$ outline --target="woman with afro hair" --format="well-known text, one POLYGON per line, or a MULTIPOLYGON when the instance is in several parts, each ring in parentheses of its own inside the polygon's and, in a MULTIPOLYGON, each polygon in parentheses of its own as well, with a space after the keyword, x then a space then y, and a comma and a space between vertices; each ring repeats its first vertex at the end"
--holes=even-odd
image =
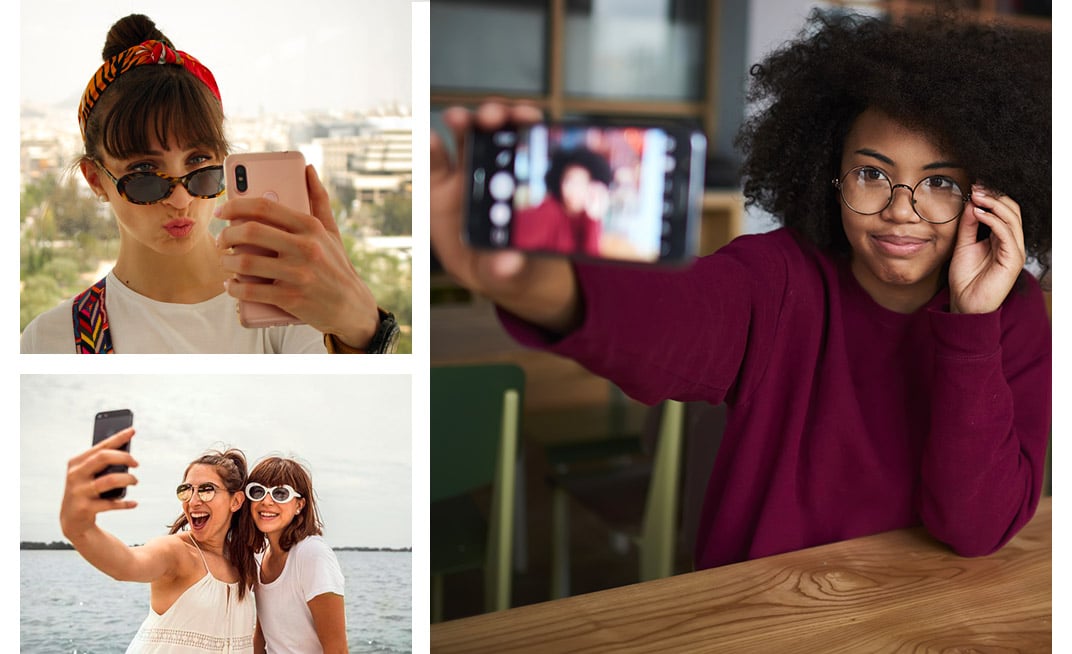
POLYGON ((565 253, 599 255, 603 216, 599 209, 601 204, 605 209, 608 186, 612 183, 612 171, 606 159, 591 149, 582 146, 556 150, 552 156, 545 178, 547 193, 542 202, 519 211, 512 229, 511 240, 513 246, 521 249, 565 253), (595 201, 602 196, 603 202, 595 201))
MULTIPOLYGON (((496 301, 504 326, 519 342, 573 358, 646 404, 668 399, 727 404, 727 423, 706 491, 695 551, 696 567, 710 567, 918 524, 963 556, 986 555, 1003 546, 1035 513, 1041 492, 1051 412, 1051 329, 1040 284, 1024 267, 1029 258, 1046 274, 1050 249, 1051 102, 1050 34, 950 20, 913 20, 895 24, 875 17, 813 15, 803 33, 752 68, 751 115, 737 138, 744 155, 743 186, 748 202, 773 214, 784 226, 766 234, 745 235, 683 270, 636 269, 470 250, 459 240, 463 182, 438 138, 432 141, 432 240, 441 262, 464 285, 496 301)), ((540 118, 532 107, 486 104, 472 114, 455 108, 444 116, 458 138, 472 124, 483 128, 540 118)))

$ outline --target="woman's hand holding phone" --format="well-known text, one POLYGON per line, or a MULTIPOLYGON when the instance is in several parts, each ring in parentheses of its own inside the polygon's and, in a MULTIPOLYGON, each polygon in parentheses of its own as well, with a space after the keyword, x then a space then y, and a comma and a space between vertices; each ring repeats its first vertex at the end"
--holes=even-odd
POLYGON ((96 514, 104 511, 133 508, 137 506, 136 501, 121 499, 103 499, 101 494, 111 490, 137 484, 137 478, 129 472, 112 473, 97 477, 98 473, 112 465, 135 467, 139 465, 130 453, 119 449, 129 443, 135 432, 133 427, 129 427, 97 443, 93 447, 69 460, 67 470, 65 489, 60 514, 61 527, 65 536, 73 542, 94 527, 96 514))
POLYGON ((473 249, 463 240, 465 178, 465 134, 472 125, 487 130, 494 130, 508 123, 523 125, 539 122, 542 113, 532 106, 485 103, 472 113, 462 108, 452 108, 445 111, 442 117, 454 137, 458 159, 452 162, 443 142, 434 132, 431 136, 430 161, 430 237, 437 257, 449 274, 464 287, 488 298, 519 317, 554 332, 564 333, 579 325, 582 312, 577 281, 571 264, 567 259, 529 256, 514 250, 491 251, 473 249))
POLYGON ((250 245, 274 252, 279 256, 268 256, 247 252, 222 254, 221 260, 224 269, 231 273, 273 280, 271 284, 232 280, 227 283, 227 292, 238 300, 275 305, 324 333, 333 334, 344 343, 356 348, 364 347, 372 338, 380 321, 375 299, 350 262, 332 212, 328 194, 311 165, 305 171, 311 214, 304 214, 262 197, 229 199, 217 212, 217 216, 226 221, 241 219, 240 224, 232 224, 222 230, 217 241, 218 247, 225 251, 237 245, 250 245))

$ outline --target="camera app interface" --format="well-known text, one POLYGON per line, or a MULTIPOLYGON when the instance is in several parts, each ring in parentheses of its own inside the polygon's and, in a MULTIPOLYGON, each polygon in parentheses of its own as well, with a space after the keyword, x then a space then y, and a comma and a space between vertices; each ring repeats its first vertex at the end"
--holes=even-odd
POLYGON ((492 135, 492 164, 486 171, 489 200, 490 242, 496 246, 621 260, 654 261, 669 248, 669 234, 664 234, 663 223, 673 214, 672 190, 676 141, 662 129, 635 128, 552 127, 538 126, 528 129, 499 131, 492 135))

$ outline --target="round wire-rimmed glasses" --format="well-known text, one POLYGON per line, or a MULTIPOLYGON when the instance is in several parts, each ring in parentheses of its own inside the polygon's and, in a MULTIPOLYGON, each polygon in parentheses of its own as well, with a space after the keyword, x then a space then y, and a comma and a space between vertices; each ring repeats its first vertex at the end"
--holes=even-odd
POLYGON ((895 189, 899 187, 909 190, 913 210, 919 218, 929 223, 940 224, 951 222, 959 217, 970 197, 964 194, 957 182, 949 175, 931 175, 921 180, 913 187, 903 184, 893 184, 888 175, 882 170, 873 166, 857 166, 846 173, 839 179, 832 180, 833 185, 838 189, 841 199, 849 209, 862 215, 874 215, 882 212, 892 203, 895 189))
POLYGON ((219 487, 214 484, 206 482, 195 486, 190 483, 182 483, 176 489, 176 496, 182 502, 186 502, 190 500, 195 492, 196 492, 199 499, 203 502, 209 502, 213 499, 216 492, 219 487))

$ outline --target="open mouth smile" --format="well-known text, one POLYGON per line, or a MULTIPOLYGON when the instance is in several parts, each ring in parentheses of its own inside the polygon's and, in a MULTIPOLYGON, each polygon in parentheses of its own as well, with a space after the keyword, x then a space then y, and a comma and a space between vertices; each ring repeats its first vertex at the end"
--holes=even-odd
POLYGON ((210 515, 205 512, 191 512, 190 517, 191 527, 194 529, 199 529, 203 528, 209 519, 210 515))

